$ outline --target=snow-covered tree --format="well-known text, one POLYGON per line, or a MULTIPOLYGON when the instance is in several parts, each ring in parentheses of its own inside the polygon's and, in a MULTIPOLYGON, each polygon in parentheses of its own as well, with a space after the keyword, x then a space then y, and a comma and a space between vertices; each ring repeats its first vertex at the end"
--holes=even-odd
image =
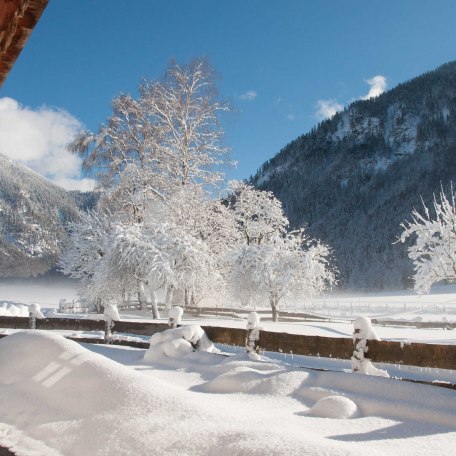
POLYGON ((456 214, 455 193, 451 187, 451 193, 448 198, 442 190, 438 198, 434 195, 433 211, 432 215, 427 206, 423 202, 423 215, 415 209, 412 213, 411 221, 407 221, 401 224, 403 232, 400 238, 402 242, 409 238, 414 239, 414 243, 408 248, 409 257, 413 260, 414 268, 415 291, 419 293, 427 293, 433 284, 443 280, 452 282, 456 281, 456 214))
POLYGON ((289 222, 283 212, 281 202, 270 192, 262 191, 242 182, 231 182, 232 193, 230 201, 239 237, 238 242, 226 257, 230 270, 228 281, 232 295, 246 305, 267 300, 271 307, 274 321, 278 321, 278 307, 284 297, 292 296, 309 298, 320 293, 327 287, 335 284, 335 275, 329 264, 328 258, 330 253, 329 248, 320 242, 308 239, 303 230, 287 232, 289 222))
POLYGON ((233 201, 232 208, 238 229, 247 245, 264 243, 277 236, 285 233, 288 226, 288 220, 284 214, 281 202, 270 192, 257 190, 252 186, 243 182, 235 181, 231 181, 230 185, 234 193, 232 197, 233 201))
POLYGON ((240 242, 241 238, 239 231, 237 230, 236 223, 233 212, 219 199, 214 199, 212 195, 200 186, 188 185, 175 192, 168 202, 162 205, 162 211, 161 218, 168 220, 176 225, 181 227, 194 237, 206 243, 211 250, 218 259, 222 259, 228 250, 240 242))
POLYGON ((162 79, 152 82, 144 82, 139 89, 139 98, 135 99, 129 95, 121 95, 113 101, 113 113, 96 134, 88 131, 81 132, 70 146, 70 150, 84 157, 83 166, 98 173, 100 186, 104 191, 104 202, 124 211, 129 210, 135 223, 140 222, 144 212, 150 202, 166 199, 181 186, 189 184, 208 185, 217 183, 223 177, 217 167, 224 164, 228 149, 221 144, 223 133, 218 120, 219 113, 230 109, 226 103, 218 101, 214 72, 205 59, 195 59, 187 65, 171 64, 162 79))
POLYGON ((80 280, 80 294, 89 301, 94 303, 100 313, 103 309, 103 300, 106 294, 102 289, 102 285, 110 289, 110 284, 99 283, 98 276, 102 264, 105 260, 108 247, 106 241, 113 228, 113 219, 110 213, 101 211, 99 212, 91 211, 86 213, 82 212, 78 221, 69 223, 68 226, 70 235, 68 244, 66 249, 60 258, 59 265, 60 270, 65 274, 80 280))
POLYGON ((316 242, 311 242, 305 235, 302 229, 283 236, 278 236, 272 241, 262 244, 250 244, 232 252, 231 257, 232 268, 229 281, 232 294, 242 302, 247 303, 252 301, 267 300, 271 306, 273 321, 278 321, 278 308, 282 299, 287 296, 311 297, 324 291, 328 286, 332 286, 335 282, 335 276, 328 263, 329 249, 323 244, 316 242))
MULTIPOLYGON (((166 303, 169 307, 172 302, 184 306, 192 302, 196 302, 205 297, 210 290, 218 290, 216 294, 210 297, 220 300, 223 289, 222 275, 226 276, 226 266, 223 261, 228 250, 239 242, 239 236, 232 213, 221 200, 213 198, 202 186, 190 185, 183 186, 166 201, 162 202, 157 202, 147 215, 145 219, 145 224, 164 223, 177 227, 188 236, 201 244, 211 257, 211 273, 202 274, 212 280, 209 286, 199 287, 193 290, 177 289, 175 282, 169 282, 166 291, 166 303), (213 279, 217 277, 217 287, 212 279, 213 279), (205 293, 196 293, 197 289, 205 293)), ((210 264, 206 262, 201 264, 201 266, 210 264)), ((201 272, 201 268, 197 269, 201 272)))
POLYGON ((200 296, 211 291, 218 280, 218 276, 211 253, 206 244, 192 236, 180 227, 166 222, 151 222, 147 224, 125 225, 117 226, 111 236, 109 243, 110 247, 104 267, 104 281, 110 283, 116 278, 116 286, 111 288, 111 292, 133 294, 138 291, 138 298, 142 306, 149 302, 153 305, 153 314, 157 315, 156 304, 156 290, 170 285, 187 293, 184 305, 189 304, 190 299, 198 300, 200 296))
POLYGON ((182 291, 184 305, 196 301, 220 283, 220 269, 216 260, 225 253, 229 233, 234 233, 233 222, 226 207, 208 197, 209 191, 222 177, 219 167, 225 163, 228 149, 221 144, 223 132, 219 124, 219 114, 229 109, 227 104, 218 100, 214 72, 205 59, 195 59, 187 65, 171 64, 161 79, 141 84, 137 100, 129 95, 121 95, 113 101, 113 114, 97 133, 81 132, 70 146, 70 150, 84 157, 84 167, 98 173, 102 196, 98 209, 108 211, 113 215, 104 229, 82 223, 75 231, 75 239, 62 263, 64 272, 76 277, 93 264, 93 270, 88 270, 86 280, 91 286, 91 296, 101 296, 106 300, 118 300, 137 293, 141 306, 150 301, 156 311, 155 291, 164 285, 169 292, 176 288, 182 291), (95 258, 89 265, 78 251, 78 236, 86 238, 83 243, 95 258), (99 232, 103 255, 97 254, 98 249, 90 243, 93 228, 99 232))
POLYGON ((165 159, 168 177, 173 183, 178 182, 182 185, 193 183, 209 185, 222 181, 223 175, 218 167, 226 163, 226 155, 229 150, 220 143, 224 133, 219 123, 219 113, 230 110, 228 103, 219 101, 215 83, 216 76, 207 59, 193 59, 188 65, 181 65, 173 61, 167 69, 162 80, 151 83, 145 83, 140 87, 141 97, 144 101, 144 106, 148 113, 153 117, 155 124, 160 131, 160 153, 165 159))

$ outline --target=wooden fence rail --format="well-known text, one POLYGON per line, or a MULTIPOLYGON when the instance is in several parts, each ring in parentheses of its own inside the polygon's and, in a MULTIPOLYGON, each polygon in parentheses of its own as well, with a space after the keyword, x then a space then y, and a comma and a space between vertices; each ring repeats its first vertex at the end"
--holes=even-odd
MULTIPOLYGON (((369 341, 369 355, 374 362, 410 365, 433 368, 452 369, 456 370, 456 345, 445 345, 388 341, 369 341)), ((353 351, 353 343, 351 338, 335 338, 289 334, 281 332, 261 331, 259 343, 262 350, 274 352, 291 353, 297 355, 316 356, 332 358, 350 359, 353 351)), ((93 331, 104 331, 105 325, 105 320, 49 318, 36 321, 36 328, 46 330, 93 331)), ((156 332, 160 332, 169 328, 167 324, 159 322, 140 322, 120 321, 114 323, 112 330, 115 338, 116 333, 150 336, 156 332)), ((246 334, 245 329, 208 326, 202 326, 209 338, 216 343, 237 346, 244 346, 246 334)), ((10 317, 0 316, 0 328, 29 329, 29 319, 25 317, 10 317)), ((148 347, 146 342, 134 343, 130 345, 148 347)), ((85 342, 93 339, 84 339, 85 342)))

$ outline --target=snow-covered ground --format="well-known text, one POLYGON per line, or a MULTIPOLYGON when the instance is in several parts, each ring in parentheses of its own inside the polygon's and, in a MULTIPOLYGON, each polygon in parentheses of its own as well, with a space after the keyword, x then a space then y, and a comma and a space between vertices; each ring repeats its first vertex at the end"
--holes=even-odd
POLYGON ((43 308, 58 308, 60 299, 64 299, 71 301, 78 299, 77 290, 77 282, 68 280, 48 281, 29 279, 17 280, 10 281, 4 280, 0 281, 0 305, 3 303, 13 303, 28 304, 37 303, 43 308))
POLYGON ((357 374, 311 371, 265 358, 253 360, 242 354, 224 356, 203 352, 176 351, 173 358, 157 352, 144 358, 145 350, 107 346, 80 345, 57 335, 39 331, 25 331, 0 339, 0 445, 10 448, 19 456, 100 455, 249 455, 446 455, 453 454, 456 443, 456 393, 452 390, 357 374))
MULTIPOLYGON (((350 373, 350 361, 267 353, 258 360, 249 359, 242 348, 217 346, 230 356, 172 348, 164 357, 157 347, 144 358, 145 350, 122 347, 79 344, 65 339, 60 335, 39 331, 24 331, 0 339, 0 446, 12 448, 18 456, 61 455, 147 455, 152 454, 207 455, 281 455, 307 454, 312 455, 445 455, 453 453, 456 442, 456 394, 454 390, 350 373), (319 372, 302 366, 335 370, 339 372, 319 372)), ((329 312, 339 322, 262 322, 262 326, 269 330, 334 337, 351 337, 353 328, 349 320, 356 314, 374 317, 383 309, 383 316, 395 315, 400 306, 402 319, 415 320, 421 308, 416 296, 409 294, 349 296, 331 297, 312 303, 313 311, 329 312)), ((25 315, 30 304, 39 303, 44 311, 57 308, 61 297, 72 301, 76 296, 74 285, 54 287, 0 284, 0 310, 22 305, 25 315)), ((393 326, 375 326, 380 338, 455 344, 456 331, 393 326)), ((382 364, 392 377, 456 382, 456 372, 451 371, 382 364)), ((455 321, 451 303, 456 297, 455 289, 426 296, 430 305, 421 310, 434 317, 432 321, 455 321)), ((184 316, 183 324, 194 324, 245 327, 245 318, 192 318, 184 316)), ((150 316, 132 312, 121 315, 122 319, 144 319, 150 316)))
MULTIPOLYGON (((316 299, 306 305, 306 310, 316 315, 330 317, 333 321, 272 322, 263 320, 262 325, 266 330, 308 335, 351 338, 353 329, 351 322, 356 316, 367 316, 381 320, 403 320, 413 322, 429 321, 438 322, 456 322, 456 286, 436 287, 430 295, 421 296, 408 292, 357 294, 339 294, 316 299)), ((77 299, 77 290, 74 282, 60 282, 54 285, 32 282, 18 283, 0 283, 0 315, 12 314, 28 316, 28 304, 39 303, 44 312, 58 308, 60 299, 65 299, 70 302, 77 299)), ((446 344, 456 344, 456 330, 450 331, 443 329, 429 329, 392 325, 387 326, 377 325, 375 330, 381 339, 388 340, 407 341, 446 344)), ((245 328, 245 317, 233 318, 211 316, 198 318, 184 314, 183 324, 194 324, 245 328)), ((151 318, 150 312, 122 312, 121 318, 136 321, 143 321, 151 318)), ((84 314, 83 318, 92 317, 84 314)), ((166 320, 167 316, 163 314, 163 319, 166 320)))

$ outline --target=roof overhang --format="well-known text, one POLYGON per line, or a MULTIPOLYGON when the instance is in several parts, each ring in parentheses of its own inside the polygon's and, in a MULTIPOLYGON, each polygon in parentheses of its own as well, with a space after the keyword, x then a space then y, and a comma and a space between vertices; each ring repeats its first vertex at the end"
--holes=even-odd
POLYGON ((38 21, 49 0, 0 0, 0 86, 2 85, 24 46, 33 29, 38 21))

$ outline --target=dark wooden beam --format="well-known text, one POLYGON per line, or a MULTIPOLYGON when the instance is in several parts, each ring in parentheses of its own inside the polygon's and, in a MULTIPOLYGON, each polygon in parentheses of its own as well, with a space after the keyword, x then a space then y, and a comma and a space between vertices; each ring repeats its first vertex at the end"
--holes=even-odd
POLYGON ((2 85, 18 57, 31 33, 48 3, 48 0, 0 0, 0 86, 2 85))

